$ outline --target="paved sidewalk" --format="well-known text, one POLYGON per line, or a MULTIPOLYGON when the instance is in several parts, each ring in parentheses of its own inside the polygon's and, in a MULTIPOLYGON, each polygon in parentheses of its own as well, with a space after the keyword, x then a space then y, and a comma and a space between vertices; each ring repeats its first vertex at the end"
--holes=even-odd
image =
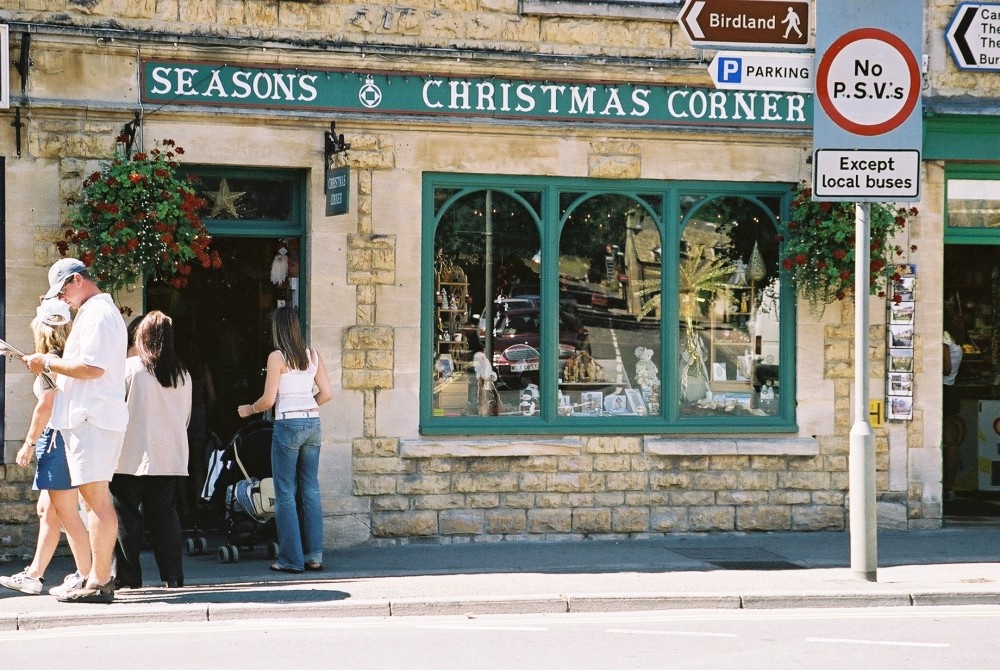
MULTIPOLYGON (((185 558, 186 588, 172 590, 152 585, 156 570, 150 553, 143 556, 148 588, 121 591, 112 605, 65 604, 48 595, 26 596, 0 588, 0 631, 143 621, 197 621, 286 617, 334 617, 618 611, 689 608, 759 608, 1000 604, 1000 526, 969 526, 917 532, 879 532, 877 582, 857 578, 850 568, 850 540, 847 533, 811 532, 684 534, 663 538, 620 541, 512 542, 355 548, 327 551, 322 572, 293 575, 271 572, 263 549, 232 563, 218 563, 215 552, 185 558)), ((49 570, 47 586, 58 584, 71 567, 68 559, 58 558, 49 570)), ((10 574, 23 566, 7 562, 0 571, 10 574)))

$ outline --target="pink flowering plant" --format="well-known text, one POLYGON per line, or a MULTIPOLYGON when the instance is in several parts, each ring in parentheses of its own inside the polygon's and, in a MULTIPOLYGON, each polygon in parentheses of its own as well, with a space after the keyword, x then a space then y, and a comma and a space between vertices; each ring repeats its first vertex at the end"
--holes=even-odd
POLYGON ((178 289, 185 287, 194 262, 205 268, 221 268, 221 260, 217 252, 209 249, 211 240, 197 213, 205 201, 196 195, 194 176, 180 176, 176 158, 185 151, 172 140, 166 139, 147 153, 140 152, 129 158, 118 156, 84 179, 81 197, 70 212, 65 227, 64 238, 55 243, 61 256, 69 255, 71 243, 77 255, 103 290, 113 293, 147 279, 159 279, 178 289))
MULTIPOLYGON (((808 300, 813 312, 821 312, 826 305, 853 294, 855 286, 855 204, 844 202, 816 202, 808 185, 803 181, 797 188, 791 203, 791 215, 783 241, 782 266, 795 280, 798 294, 808 300)), ((915 207, 905 208, 873 202, 870 217, 870 294, 885 297, 887 282, 892 279, 906 249, 895 241, 905 230, 908 221, 919 213, 915 207)), ((908 250, 915 251, 917 245, 909 245, 908 250)))

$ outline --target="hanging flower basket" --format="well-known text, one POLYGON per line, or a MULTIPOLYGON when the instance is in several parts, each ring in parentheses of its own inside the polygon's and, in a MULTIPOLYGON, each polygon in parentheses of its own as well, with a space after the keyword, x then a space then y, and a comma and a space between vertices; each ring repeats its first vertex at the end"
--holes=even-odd
MULTIPOLYGON (((782 267, 793 277, 798 294, 807 300, 814 313, 821 313, 826 305, 853 294, 855 286, 855 203, 814 202, 810 188, 803 181, 798 187, 791 203, 791 214, 784 240, 782 267)), ((903 234, 910 219, 919 213, 915 206, 908 209, 874 202, 870 209, 870 276, 869 287, 871 295, 885 297, 887 283, 893 276, 905 253, 916 250, 916 245, 903 246, 896 242, 903 234)))
POLYGON ((208 250, 211 240, 197 213, 205 202, 196 196, 193 176, 179 176, 176 156, 185 153, 173 140, 165 139, 161 144, 147 153, 137 153, 130 158, 119 155, 84 180, 81 197, 69 214, 63 239, 55 243, 61 256, 69 255, 71 244, 75 246, 75 252, 101 288, 113 294, 146 279, 157 279, 177 288, 183 288, 195 262, 205 268, 221 268, 221 260, 217 252, 208 250))

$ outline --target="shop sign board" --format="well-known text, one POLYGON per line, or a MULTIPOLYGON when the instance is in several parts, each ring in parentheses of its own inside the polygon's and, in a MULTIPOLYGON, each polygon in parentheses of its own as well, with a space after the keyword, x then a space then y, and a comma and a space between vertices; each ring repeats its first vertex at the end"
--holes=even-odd
POLYGON ((867 0, 846 0, 841 3, 822 3, 818 6, 816 66, 813 179, 814 199, 834 201, 914 201, 919 199, 919 155, 922 140, 920 68, 916 54, 922 43, 923 10, 915 11, 911 0, 888 0, 875 6, 867 0), (880 151, 884 161, 871 153, 880 151))
POLYGON ((10 104, 10 61, 9 38, 9 26, 5 24, 0 25, 0 108, 5 109, 9 108, 10 104))
POLYGON ((141 102, 158 105, 205 106, 218 109, 253 110, 288 110, 338 112, 341 118, 394 115, 440 119, 453 118, 533 122, 594 123, 634 126, 664 125, 706 128, 760 128, 808 131, 813 125, 813 98, 808 92, 721 90, 704 87, 646 85, 626 83, 563 81, 548 79, 467 78, 442 75, 368 71, 350 71, 288 67, 255 67, 218 63, 146 60, 142 62, 141 102))
POLYGON ((325 186, 326 216, 333 216, 347 213, 349 208, 350 172, 348 165, 336 168, 331 168, 326 171, 325 186))
POLYGON ((687 0, 678 17, 678 22, 693 46, 720 45, 737 45, 767 48, 807 48, 809 39, 810 2, 798 0, 781 1, 771 0, 687 0))
POLYGON ((1000 4, 976 3, 960 3, 946 32, 946 39, 957 67, 964 70, 1000 71, 1000 4))
POLYGON ((813 73, 814 56, 809 53, 796 53, 757 51, 752 52, 718 51, 708 67, 716 88, 738 90, 783 91, 812 92, 814 84, 813 73))

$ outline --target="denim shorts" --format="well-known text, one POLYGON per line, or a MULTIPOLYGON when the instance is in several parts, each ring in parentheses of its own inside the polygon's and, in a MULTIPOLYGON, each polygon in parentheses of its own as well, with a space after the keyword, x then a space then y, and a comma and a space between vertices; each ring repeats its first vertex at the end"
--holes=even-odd
POLYGON ((73 488, 70 477, 66 454, 65 444, 62 434, 51 427, 46 427, 35 446, 35 452, 37 464, 33 486, 33 490, 69 490, 73 488))

